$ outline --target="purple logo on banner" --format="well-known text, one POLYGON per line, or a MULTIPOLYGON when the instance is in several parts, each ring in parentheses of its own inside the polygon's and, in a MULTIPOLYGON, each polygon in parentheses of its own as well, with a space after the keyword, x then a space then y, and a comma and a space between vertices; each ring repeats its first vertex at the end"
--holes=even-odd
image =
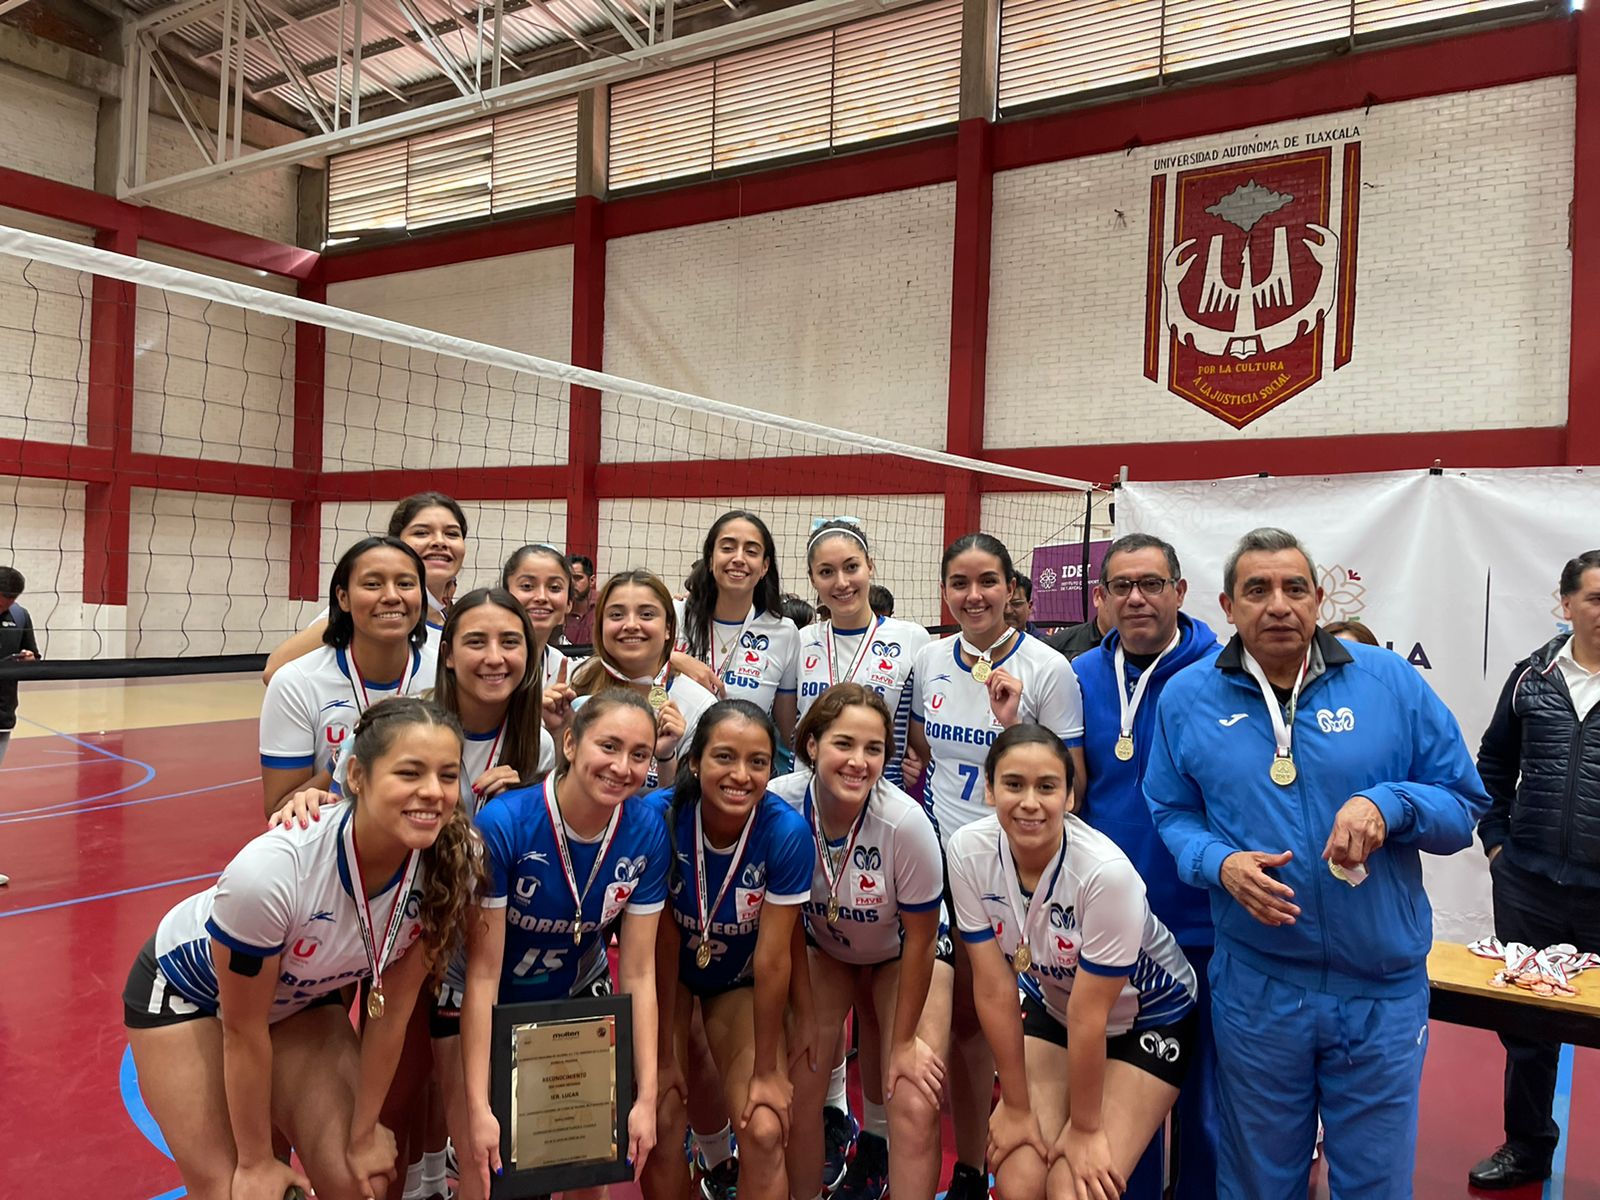
MULTIPOLYGON (((1092 602, 1084 593, 1083 542, 1035 547, 1032 559, 1032 572, 1034 584, 1033 616, 1036 622, 1076 622, 1092 615, 1092 602)), ((1110 541, 1090 541, 1087 578, 1091 581, 1097 579, 1110 541)))

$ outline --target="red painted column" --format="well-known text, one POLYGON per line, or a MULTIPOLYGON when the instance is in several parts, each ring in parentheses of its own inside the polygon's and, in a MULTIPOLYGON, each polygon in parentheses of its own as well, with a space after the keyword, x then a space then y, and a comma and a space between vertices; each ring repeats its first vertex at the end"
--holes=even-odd
MULTIPOLYGON (((132 448, 134 377, 137 297, 134 285, 98 276, 92 281, 87 399, 87 441, 90 446, 110 452, 111 471, 108 480, 85 484, 83 600, 88 604, 126 605, 128 600, 131 488, 125 473, 132 448)), ((132 219, 122 226, 96 234, 96 247, 131 256, 137 254, 138 228, 132 219)))
MULTIPOLYGON (((606 271, 605 204, 595 196, 585 195, 577 197, 573 244, 571 357, 574 365, 598 370, 603 367, 606 271)), ((567 553, 581 553, 595 558, 598 548, 599 505, 597 473, 601 447, 601 394, 592 388, 570 388, 566 530, 567 553)))
MULTIPOLYGON (((993 197, 992 126, 986 118, 970 118, 959 123, 958 138, 946 447, 950 453, 980 458, 984 434, 984 408, 993 197)), ((981 492, 977 476, 951 470, 945 486, 944 532, 946 544, 963 534, 977 530, 981 521, 981 492)))
MULTIPOLYGON (((291 500, 289 599, 314 600, 320 596, 321 502, 317 485, 322 469, 326 352, 326 332, 323 326, 295 323, 293 467, 307 481, 302 498, 291 500)), ((311 279, 301 282, 297 290, 300 298, 318 303, 326 301, 326 288, 319 265, 311 279)))
POLYGON ((1571 246, 1571 313, 1569 394, 1565 452, 1567 464, 1600 465, 1600 10, 1587 9, 1572 15, 1576 35, 1575 157, 1570 230, 1571 246))

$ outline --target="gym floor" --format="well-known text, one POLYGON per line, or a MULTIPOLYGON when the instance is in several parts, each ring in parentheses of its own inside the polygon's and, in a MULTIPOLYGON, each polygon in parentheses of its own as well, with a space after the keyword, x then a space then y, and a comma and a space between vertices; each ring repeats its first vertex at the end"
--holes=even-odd
MULTIPOLYGON (((120 992, 133 957, 171 904, 208 885, 242 844, 262 829, 256 753, 261 687, 254 679, 228 677, 183 681, 24 685, 20 721, 0 775, 0 871, 13 879, 0 893, 0 963, 5 985, 0 1011, 1 1144, 8 1150, 5 1194, 108 1200, 171 1200, 186 1193, 142 1103, 121 1022, 120 992)), ((1500 1142, 1500 1085, 1503 1057, 1497 1040, 1488 1032, 1435 1023, 1423 1081, 1415 1193, 1425 1199, 1467 1197, 1466 1170, 1500 1142)), ((1559 1173, 1546 1185, 1505 1194, 1515 1200, 1600 1200, 1600 1138, 1563 1139, 1559 1173)), ((1564 1054, 1558 1114, 1564 1129, 1600 1129, 1600 1052, 1568 1049, 1564 1054)), ((1311 1196, 1328 1194, 1320 1169, 1313 1176, 1311 1196)))

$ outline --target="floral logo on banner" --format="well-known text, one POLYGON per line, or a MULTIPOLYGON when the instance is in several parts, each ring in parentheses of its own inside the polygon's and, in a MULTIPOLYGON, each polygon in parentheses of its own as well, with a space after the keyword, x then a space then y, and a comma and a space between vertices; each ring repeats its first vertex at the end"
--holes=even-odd
POLYGON ((1319 573, 1319 582, 1324 592, 1318 615, 1320 625, 1340 621, 1359 620, 1365 608, 1365 587, 1361 576, 1355 569, 1337 565, 1323 567, 1319 573))
POLYGON ((1239 429, 1321 381, 1328 356, 1335 371, 1351 360, 1355 301, 1355 262, 1360 194, 1360 142, 1358 126, 1296 134, 1157 158, 1152 181, 1143 374, 1175 394, 1239 429), (1333 142, 1344 141, 1335 161, 1333 142))

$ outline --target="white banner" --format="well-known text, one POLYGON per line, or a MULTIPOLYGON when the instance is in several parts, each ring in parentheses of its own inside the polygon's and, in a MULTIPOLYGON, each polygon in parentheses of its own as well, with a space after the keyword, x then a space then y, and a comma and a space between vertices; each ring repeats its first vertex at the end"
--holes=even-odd
MULTIPOLYGON (((1146 531, 1174 544, 1190 587, 1185 609, 1211 624, 1225 640, 1231 633, 1218 604, 1224 561, 1240 535, 1257 525, 1277 525, 1299 535, 1315 561, 1324 596, 1321 622, 1359 618, 1379 640, 1412 662, 1455 713, 1473 753, 1514 662, 1564 630, 1557 585, 1562 565, 1577 553, 1600 546, 1600 472, 1577 467, 1453 472, 1435 476, 1425 472, 1124 484, 1116 498, 1116 535, 1146 531)), ((1424 862, 1439 938, 1469 940, 1491 930, 1488 876, 1480 850, 1424 862)))

